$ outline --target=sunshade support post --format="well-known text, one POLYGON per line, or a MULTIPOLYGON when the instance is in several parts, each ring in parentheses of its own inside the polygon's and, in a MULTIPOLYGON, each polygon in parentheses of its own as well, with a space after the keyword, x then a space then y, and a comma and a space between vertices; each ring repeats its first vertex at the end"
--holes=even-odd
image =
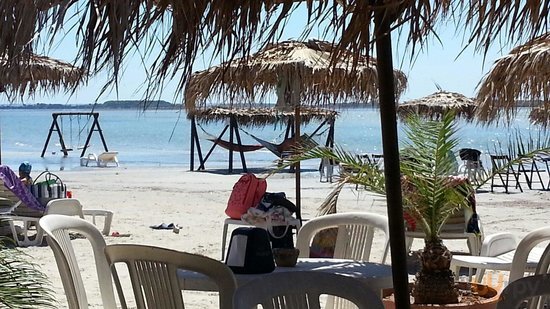
POLYGON ((205 168, 205 164, 213 151, 218 144, 222 137, 225 133, 229 127, 229 125, 226 125, 220 134, 214 142, 212 146, 205 157, 198 169, 199 170, 204 170, 205 168))
MULTIPOLYGON (((301 212, 301 180, 300 161, 297 161, 294 167, 295 171, 295 180, 296 202, 296 208, 297 206, 296 216, 298 220, 302 221, 301 212)), ((295 145, 297 145, 300 137, 300 105, 296 103, 295 108, 295 117, 294 121, 295 131, 294 137, 295 145)))
MULTIPOLYGON (((229 143, 232 144, 234 143, 234 124, 231 117, 229 123, 230 121, 229 128, 229 143)), ((233 173, 233 150, 231 149, 229 149, 229 159, 228 173, 231 174, 233 173)))
POLYGON ((235 117, 231 117, 230 121, 232 121, 236 139, 239 146, 239 150, 241 162, 244 174, 248 172, 246 162, 245 156, 243 150, 243 146, 241 140, 240 134, 237 121, 235 117))
POLYGON ((289 117, 285 133, 285 140, 289 138, 292 130, 293 129, 292 127, 294 122, 292 117, 289 117))
POLYGON ((191 141, 190 162, 190 170, 193 171, 194 169, 195 146, 196 145, 198 157, 199 157, 200 166, 203 166, 204 164, 200 142, 198 136, 198 134, 196 124, 196 120, 195 116, 192 116, 191 121, 191 141))
POLYGON ((395 96, 392 56, 391 33, 391 24, 393 20, 392 12, 385 10, 377 10, 375 14, 375 29, 376 37, 375 44, 377 59, 380 113, 384 160, 384 166, 387 206, 390 240, 393 281, 396 309, 410 309, 410 300, 406 260, 407 252, 405 244, 403 211, 402 200, 400 167, 395 96))

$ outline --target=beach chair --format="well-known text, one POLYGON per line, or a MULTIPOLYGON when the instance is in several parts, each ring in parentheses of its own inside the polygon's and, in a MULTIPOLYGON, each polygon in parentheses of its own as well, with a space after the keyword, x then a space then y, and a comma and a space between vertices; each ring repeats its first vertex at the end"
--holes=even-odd
MULTIPOLYGON (((483 240, 483 232, 481 222, 479 222, 479 226, 480 232, 478 233, 468 231, 468 224, 471 218, 474 214, 471 209, 461 209, 450 216, 440 231, 440 237, 442 240, 449 239, 455 240, 456 239, 466 239, 469 253, 476 256, 480 254, 480 252, 483 240)), ((409 228, 405 231, 406 245, 409 251, 415 238, 418 239, 425 239, 425 233, 419 227, 415 227, 414 231, 409 228)))
POLYGON ((183 309, 185 304, 181 293, 184 288, 177 275, 179 269, 188 270, 202 274, 215 282, 219 291, 219 309, 231 309, 233 296, 236 286, 236 280, 230 268, 223 263, 204 256, 163 248, 141 245, 117 244, 106 246, 105 253, 110 266, 122 307, 126 308, 126 300, 116 269, 116 264, 125 264, 129 273, 135 300, 135 306, 140 309, 151 308, 166 308, 183 309))
MULTIPOLYGON (((475 278, 478 283, 481 283, 486 269, 510 271, 513 257, 518 246, 518 239, 514 234, 503 232, 490 235, 486 237, 482 245, 480 255, 476 256, 454 255, 451 264, 451 269, 455 269, 455 275, 458 280, 460 268, 467 268, 470 282, 474 275, 472 270, 476 269, 475 278)), ((534 270, 544 251, 539 248, 535 248, 528 256, 526 269, 530 271, 534 270)))
POLYGON ((314 218, 306 222, 298 232, 296 246, 300 251, 300 257, 309 257, 310 253, 310 247, 314 238, 319 232, 332 228, 336 228, 337 232, 334 251, 334 258, 350 259, 366 261, 369 261, 371 257, 371 249, 374 238, 375 230, 381 231, 384 235, 383 245, 384 250, 382 255, 381 262, 385 262, 389 248, 389 230, 387 218, 383 216, 376 214, 364 212, 351 212, 345 213, 330 214, 314 218))
POLYGON ((86 158, 82 157, 80 160, 80 165, 88 167, 91 164, 96 165, 99 167, 106 167, 111 163, 118 167, 119 166, 119 162, 117 157, 118 153, 119 152, 113 151, 109 151, 111 152, 104 152, 98 155, 94 153, 89 153, 86 158))
POLYGON ((459 157, 463 162, 458 169, 458 172, 462 174, 469 179, 472 183, 477 184, 486 176, 486 172, 483 166, 481 159, 481 151, 476 149, 468 148, 463 148, 459 150, 459 157))
MULTIPOLYGON (((471 256, 453 255, 451 265, 451 269, 455 269, 457 274, 461 267, 472 269, 477 269, 476 280, 481 282, 485 269, 510 271, 509 282, 516 280, 524 276, 525 272, 547 273, 550 255, 550 246, 545 249, 537 246, 543 242, 550 241, 550 228, 545 227, 533 231, 527 234, 518 244, 515 235, 508 233, 501 233, 495 234, 490 237, 484 242, 481 256, 471 256), (540 261, 545 262, 539 265, 540 261)), ((471 279, 471 270, 469 273, 471 279)))
MULTIPOLYGON (((113 215, 112 211, 91 209, 92 210, 83 210, 82 206, 77 199, 57 199, 49 201, 43 214, 43 216, 52 214, 70 216, 76 216, 84 220, 88 216, 92 218, 94 225, 99 222, 95 219, 102 216, 103 220, 103 235, 109 235, 110 227, 113 215)), ((9 221, 12 236, 17 245, 23 247, 41 245, 43 242, 43 231, 38 224, 40 217, 8 216, 2 217, 9 221), (17 231, 17 227, 22 227, 21 231, 17 231), (15 223, 21 223, 20 225, 15 223)))
MULTIPOLYGON (((88 308, 88 304, 86 290, 83 283, 82 274, 87 269, 82 270, 79 266, 74 250, 71 244, 70 236, 69 232, 77 232, 82 235, 90 242, 94 256, 97 274, 97 282, 99 286, 102 302, 102 308, 111 309, 117 308, 116 305, 111 274, 107 260, 104 251, 106 245, 105 241, 100 232, 94 225, 80 218, 71 217, 63 215, 46 215, 38 221, 41 228, 48 236, 47 241, 54 254, 63 285, 68 304, 68 309, 83 309, 88 308)), ((64 207, 60 205, 60 211, 64 207)))
POLYGON ((541 174, 541 169, 538 167, 536 158, 528 158, 521 156, 525 158, 518 163, 518 173, 523 175, 526 180, 527 185, 529 189, 533 189, 533 185, 537 182, 541 185, 542 190, 546 190, 541 174), (537 176, 537 179, 534 177, 537 176))
POLYGON ((497 309, 524 308, 534 309, 535 308, 547 308, 548 300, 550 297, 550 275, 544 274, 540 274, 538 275, 530 276, 522 278, 510 283, 502 292, 497 305, 497 309), (529 303, 524 304, 525 300, 529 303))
POLYGON ((107 167, 109 163, 112 163, 118 167, 119 166, 119 162, 117 156, 118 152, 114 151, 109 151, 111 152, 104 152, 98 155, 97 159, 97 163, 99 167, 107 167))
POLYGON ((523 192, 519 179, 519 172, 516 172, 513 165, 511 165, 511 161, 509 155, 490 155, 492 167, 493 176, 491 179, 491 192, 494 192, 494 187, 503 187, 506 193, 509 193, 508 187, 515 182, 515 188, 523 192), (496 181, 500 181, 500 184, 494 182, 496 181))
POLYGON ((236 290, 233 303, 233 308, 246 309, 257 308, 257 305, 261 305, 263 309, 284 308, 292 309, 294 308, 307 309, 305 308, 317 309, 321 308, 320 299, 320 295, 328 295, 335 296, 341 299, 345 299, 347 303, 353 303, 355 308, 374 308, 372 309, 384 308, 382 301, 375 291, 368 289, 356 279, 336 274, 306 271, 292 273, 288 272, 282 273, 273 273, 251 281, 241 286, 236 290))

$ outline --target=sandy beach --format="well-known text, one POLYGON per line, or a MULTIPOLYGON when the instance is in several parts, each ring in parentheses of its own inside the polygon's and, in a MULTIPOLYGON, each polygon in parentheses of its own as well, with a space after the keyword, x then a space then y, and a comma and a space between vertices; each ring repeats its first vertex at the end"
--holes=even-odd
MULTIPOLYGON (((111 233, 132 234, 128 237, 106 237, 107 244, 124 243, 134 243, 160 246, 200 254, 219 259, 221 252, 221 237, 225 207, 233 185, 241 175, 226 175, 204 172, 190 172, 183 168, 90 168, 85 170, 56 172, 65 182, 75 198, 79 199, 86 209, 108 209, 114 212, 111 233), (148 226, 161 223, 173 223, 183 227, 177 235, 170 230, 153 230, 148 226)), ((477 208, 486 235, 505 231, 515 233, 520 237, 531 230, 548 225, 550 191, 528 190, 524 183, 524 193, 512 189, 510 194, 482 192, 477 194, 477 208)), ((333 185, 329 183, 320 183, 318 172, 309 172, 302 176, 302 213, 304 218, 315 217, 318 207, 330 191, 333 185)), ((102 308, 97 284, 94 261, 87 241, 79 239, 72 241, 78 256, 91 308, 102 308)), ((351 187, 345 189, 339 200, 338 212, 363 211, 386 214, 384 198, 363 192, 357 192, 351 187)), ((53 254, 49 246, 22 248, 42 269, 51 280, 60 308, 68 308, 53 254)), ((291 201, 295 198, 293 173, 279 173, 268 178, 268 192, 285 192, 291 201)), ((215 308, 217 301, 216 293, 186 292, 186 307, 191 308, 215 308)), ((467 251, 465 240, 445 242, 452 251, 467 251)), ((423 242, 415 241, 414 248, 420 248, 423 242)))

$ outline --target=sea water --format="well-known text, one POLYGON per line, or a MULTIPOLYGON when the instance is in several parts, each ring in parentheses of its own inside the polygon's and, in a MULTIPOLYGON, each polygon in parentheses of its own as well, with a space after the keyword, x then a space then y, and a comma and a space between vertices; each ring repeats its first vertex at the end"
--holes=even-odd
MULTIPOLYGON (((122 166, 177 166, 189 168, 191 143, 190 138, 190 122, 186 117, 185 112, 170 110, 100 110, 99 122, 109 150, 119 152, 118 158, 122 166)), ((1 163, 15 168, 23 161, 30 161, 36 170, 79 169, 82 150, 92 124, 92 119, 85 116, 64 116, 57 119, 67 148, 73 148, 65 158, 62 152, 57 132, 53 132, 42 159, 41 154, 52 123, 52 112, 75 112, 75 110, 13 109, 0 109, 1 163)), ((382 153, 379 109, 370 107, 340 109, 335 125, 335 141, 337 145, 353 153, 382 153)), ((485 154, 493 152, 498 148, 505 147, 510 138, 520 132, 525 136, 530 135, 536 137, 541 129, 530 124, 527 118, 528 110, 519 110, 518 115, 509 126, 499 125, 483 126, 474 122, 458 121, 460 141, 459 148, 466 147, 479 149, 485 154)), ((273 143, 280 143, 284 138, 285 124, 263 126, 263 128, 247 127, 241 134, 243 144, 258 144, 245 131, 273 143)), ((245 153, 248 167, 271 167, 278 158, 264 148, 258 151, 245 153)), ((198 128, 203 157, 214 144, 206 139, 207 133, 217 136, 223 129, 226 123, 209 123, 198 128)), ((216 146, 206 164, 206 168, 227 168, 228 151, 216 146)), ((105 150, 97 131, 92 134, 90 146, 84 153, 85 158, 89 153, 100 153, 105 150)), ((320 123, 310 123, 301 129, 303 133, 312 133, 320 123)), ((325 143, 327 131, 322 129, 315 139, 321 144, 325 143)), ((240 155, 234 152, 234 167, 240 169, 240 155)), ((315 168, 320 162, 304 162, 305 167, 315 168)), ((400 140, 404 139, 402 122, 398 121, 400 140)), ((198 168, 198 157, 195 157, 195 168, 198 168)), ((224 139, 228 140, 228 132, 224 139)))

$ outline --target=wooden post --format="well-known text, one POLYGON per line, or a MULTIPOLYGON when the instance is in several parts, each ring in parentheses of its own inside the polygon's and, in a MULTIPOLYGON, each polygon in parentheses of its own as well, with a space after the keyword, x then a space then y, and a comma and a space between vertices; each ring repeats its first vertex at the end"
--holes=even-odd
MULTIPOLYGON (((302 220, 301 213, 301 185, 300 162, 298 161, 295 165, 295 181, 296 201, 297 211, 296 213, 297 219, 302 220)), ((295 146, 297 145, 300 137, 300 105, 296 103, 295 108, 295 117, 294 122, 295 128, 295 132, 294 136, 295 146)))
MULTIPOLYGON (((406 259, 407 251, 405 244, 405 233, 403 213, 398 135, 396 115, 395 89, 392 56, 391 28, 395 18, 388 9, 375 11, 374 19, 376 39, 375 44, 377 59, 378 80, 381 126, 384 161, 384 166, 387 206, 388 222, 389 227, 393 283, 396 308, 403 309, 410 309, 410 300, 408 276, 406 259)), ((384 5, 384 1, 376 1, 376 5, 384 5)))
POLYGON ((201 170, 205 169, 204 165, 215 148, 218 144, 222 137, 225 133, 229 127, 229 125, 226 125, 224 129, 223 129, 221 133, 217 138, 204 159, 198 169, 201 170))
MULTIPOLYGON (((231 174, 232 174, 233 170, 233 150, 231 149, 229 149, 229 162, 228 173, 231 174)), ((234 131, 233 122, 233 117, 230 117, 230 132, 229 130, 230 136, 230 142, 229 140, 230 145, 233 144, 234 131)))
POLYGON ((49 130, 47 138, 41 154, 41 157, 44 157, 47 147, 49 143, 50 139, 55 127, 56 121, 57 116, 54 114, 52 114, 52 118, 53 118, 51 126, 49 130))
POLYGON ((195 142, 195 135, 197 134, 196 130, 195 121, 195 116, 192 116, 191 121, 191 125, 190 150, 190 170, 193 171, 194 169, 194 156, 195 148, 194 150, 195 142))
MULTIPOLYGON (((97 112, 95 115, 94 113, 94 123, 96 124, 98 133, 99 133, 102 143, 106 152, 108 151, 108 148, 102 132, 102 130, 100 127, 98 119, 99 115, 97 112)), ((86 146, 87 148, 87 145, 86 146)))
POLYGON ((239 150, 243 172, 246 173, 248 172, 244 153, 242 144, 239 131, 237 122, 235 118, 233 116, 231 119, 234 123, 233 127, 235 131, 235 134, 239 148, 239 150))

